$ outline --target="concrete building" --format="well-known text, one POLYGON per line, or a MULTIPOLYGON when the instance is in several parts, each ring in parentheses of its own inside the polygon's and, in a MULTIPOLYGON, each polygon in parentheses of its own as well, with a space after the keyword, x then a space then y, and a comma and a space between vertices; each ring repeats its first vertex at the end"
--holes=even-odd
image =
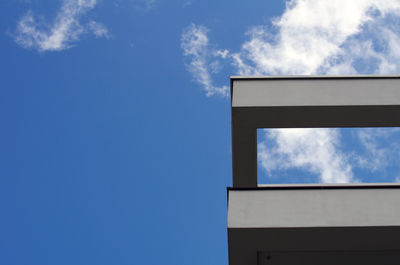
POLYGON ((315 77, 231 77, 233 180, 233 187, 228 188, 228 231, 229 265, 275 265, 305 264, 309 265, 400 264, 400 185, 395 184, 265 185, 257 185, 257 128, 310 128, 333 127, 400 127, 400 76, 361 76, 315 77))

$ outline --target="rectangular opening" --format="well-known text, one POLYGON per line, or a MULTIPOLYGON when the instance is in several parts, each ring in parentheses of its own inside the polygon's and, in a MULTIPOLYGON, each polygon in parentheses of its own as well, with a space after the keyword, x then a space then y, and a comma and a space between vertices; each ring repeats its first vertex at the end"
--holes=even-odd
POLYGON ((289 184, 312 183, 371 183, 400 182, 400 134, 400 128, 380 127, 376 128, 304 128, 282 129, 257 129, 257 160, 258 184, 289 184))

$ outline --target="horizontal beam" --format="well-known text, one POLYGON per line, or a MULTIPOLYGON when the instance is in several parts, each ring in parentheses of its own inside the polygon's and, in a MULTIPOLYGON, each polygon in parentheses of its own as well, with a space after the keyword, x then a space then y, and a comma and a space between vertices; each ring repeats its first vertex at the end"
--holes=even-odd
POLYGON ((341 77, 331 78, 316 77, 300 78, 279 78, 257 79, 233 79, 232 107, 277 106, 351 106, 374 105, 396 105, 400 104, 400 76, 386 77, 364 78, 341 77))
POLYGON ((369 184, 358 184, 267 185, 257 188, 228 188, 228 230, 229 264, 236 265, 291 264, 294 259, 298 265, 339 264, 347 265, 358 264, 370 264, 395 265, 400 257, 400 185, 391 183, 369 184), (369 257, 366 262, 356 262, 361 260, 365 261, 365 257, 369 257), (321 263, 326 257, 329 261, 321 263), (336 260, 338 263, 331 262, 336 260))
POLYGON ((255 131, 258 128, 305 128, 350 127, 400 127, 400 105, 393 105, 377 106, 307 106, 285 107, 238 107, 232 108, 232 124, 237 125, 239 129, 250 128, 255 131))
MULTIPOLYGON (((260 252, 323 252, 321 251, 366 252, 391 251, 400 252, 400 227, 324 227, 322 228, 278 228, 274 229, 256 228, 228 228, 229 262, 230 265, 257 265, 260 252)), ((371 264, 390 265, 398 264, 398 259, 387 259, 371 264)), ((297 262, 298 265, 320 265, 329 263, 319 263, 312 260, 308 260, 305 262, 297 262)), ((347 265, 347 263, 336 263, 342 265, 347 265)), ((359 264, 364 263, 354 263, 348 265, 359 264)))
POLYGON ((400 187, 396 185, 379 185, 375 186, 367 185, 359 185, 354 188, 350 185, 340 186, 330 186, 319 188, 312 186, 308 188, 304 186, 300 189, 295 186, 289 186, 283 189, 278 185, 275 189, 272 185, 268 189, 236 190, 229 190, 228 215, 228 228, 277 228, 314 227, 329 227, 400 226, 400 187))

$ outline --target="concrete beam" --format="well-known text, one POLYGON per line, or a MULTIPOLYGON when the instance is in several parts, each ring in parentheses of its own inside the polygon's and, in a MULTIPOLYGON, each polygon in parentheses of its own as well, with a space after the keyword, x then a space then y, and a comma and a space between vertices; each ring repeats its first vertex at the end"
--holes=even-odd
POLYGON ((272 185, 251 189, 237 189, 233 188, 228 190, 228 231, 229 265, 274 265, 289 264, 310 265, 330 264, 334 265, 375 264, 388 265, 397 264, 400 258, 400 184, 349 184, 345 185, 272 185))

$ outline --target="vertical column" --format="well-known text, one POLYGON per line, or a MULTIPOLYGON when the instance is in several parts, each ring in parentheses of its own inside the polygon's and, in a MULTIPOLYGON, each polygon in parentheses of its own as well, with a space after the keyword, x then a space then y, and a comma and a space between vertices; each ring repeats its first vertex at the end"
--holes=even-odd
POLYGON ((239 113, 235 112, 235 108, 232 108, 232 153, 233 161, 232 159, 233 173, 233 187, 237 188, 243 187, 248 188, 253 187, 257 187, 257 128, 251 125, 252 124, 247 124, 245 120, 235 117, 239 113))

